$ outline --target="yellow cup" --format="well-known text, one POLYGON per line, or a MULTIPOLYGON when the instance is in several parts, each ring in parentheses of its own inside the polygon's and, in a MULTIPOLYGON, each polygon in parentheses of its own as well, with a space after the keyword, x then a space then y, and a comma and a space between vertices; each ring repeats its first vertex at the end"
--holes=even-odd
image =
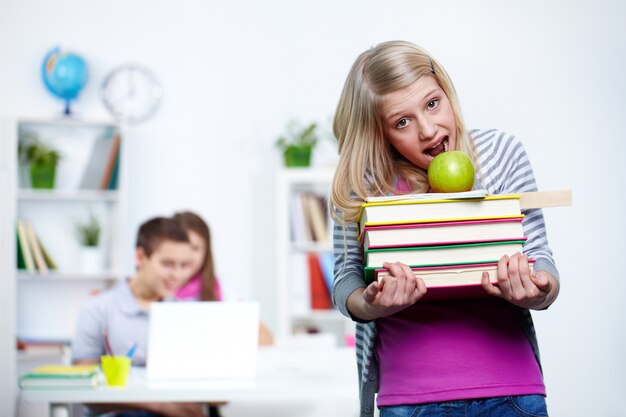
POLYGON ((105 355, 101 357, 101 366, 107 382, 108 386, 125 386, 127 382, 128 377, 131 366, 131 359, 126 356, 113 356, 105 355))

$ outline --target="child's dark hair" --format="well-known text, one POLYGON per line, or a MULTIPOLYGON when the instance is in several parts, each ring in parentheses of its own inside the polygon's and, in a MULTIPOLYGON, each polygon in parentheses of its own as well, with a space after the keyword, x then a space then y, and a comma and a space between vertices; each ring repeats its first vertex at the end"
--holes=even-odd
POLYGON ((148 258, 163 241, 171 241, 185 243, 189 242, 188 236, 185 230, 175 221, 170 218, 164 217, 156 217, 146 221, 139 227, 136 244, 136 248, 142 248, 148 258))

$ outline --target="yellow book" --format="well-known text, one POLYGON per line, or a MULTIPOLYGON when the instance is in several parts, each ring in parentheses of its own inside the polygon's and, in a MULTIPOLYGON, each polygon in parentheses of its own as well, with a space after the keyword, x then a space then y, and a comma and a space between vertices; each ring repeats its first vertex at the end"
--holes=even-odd
POLYGON ((101 381, 98 365, 45 365, 37 367, 33 369, 19 378, 19 384, 22 389, 79 388, 91 388, 97 386, 101 381))
MULTIPOLYGON (((361 233, 365 226, 376 226, 396 224, 404 224, 434 222, 504 218, 510 218, 519 217, 521 212, 520 196, 511 194, 503 195, 488 195, 481 197, 476 197, 472 194, 467 194, 470 198, 464 197, 442 198, 436 194, 429 194, 430 198, 398 199, 391 198, 401 196, 393 196, 386 200, 371 201, 362 204, 359 216, 359 232, 361 233)), ((458 195, 466 193, 455 193, 458 195)))
POLYGON ((97 363, 92 365, 43 365, 32 369, 29 373, 31 375, 37 375, 58 376, 62 377, 67 376, 79 376, 81 377, 90 376, 98 371, 98 367, 97 363))

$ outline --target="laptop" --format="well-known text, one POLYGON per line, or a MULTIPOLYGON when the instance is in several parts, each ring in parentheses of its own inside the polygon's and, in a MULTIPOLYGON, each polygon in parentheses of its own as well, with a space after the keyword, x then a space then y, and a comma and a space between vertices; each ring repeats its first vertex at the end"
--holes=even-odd
POLYGON ((190 380, 213 380, 217 379, 250 380, 256 376, 259 324, 259 304, 254 302, 155 302, 150 305, 150 313, 146 370, 147 379, 155 381, 190 380))

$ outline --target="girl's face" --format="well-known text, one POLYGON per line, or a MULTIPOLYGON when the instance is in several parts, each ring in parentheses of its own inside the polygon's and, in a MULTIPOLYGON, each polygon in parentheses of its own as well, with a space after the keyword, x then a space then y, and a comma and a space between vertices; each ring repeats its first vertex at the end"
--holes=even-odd
POLYGON ((453 111, 447 96, 432 76, 423 76, 409 87, 390 93, 384 97, 382 107, 383 126, 386 138, 394 148, 408 160, 426 171, 433 157, 445 151, 456 149, 457 144, 456 123, 453 111))
POLYGON ((200 234, 190 230, 187 233, 190 241, 192 252, 191 265, 191 269, 194 275, 199 272, 202 267, 205 258, 206 250, 206 243, 200 234))

